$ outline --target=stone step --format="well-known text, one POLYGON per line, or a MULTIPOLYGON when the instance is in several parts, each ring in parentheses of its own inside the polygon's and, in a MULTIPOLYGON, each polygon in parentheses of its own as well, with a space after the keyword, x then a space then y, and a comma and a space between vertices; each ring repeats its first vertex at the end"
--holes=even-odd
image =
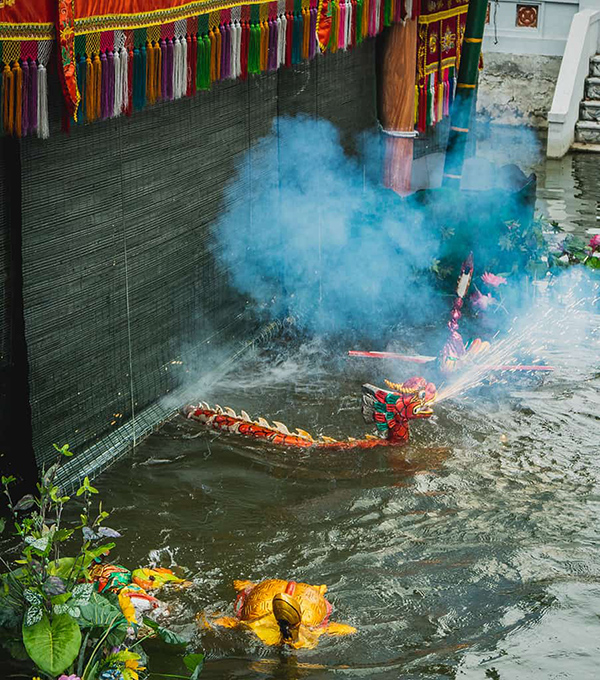
POLYGON ((590 59, 590 68, 589 75, 593 77, 600 77, 600 54, 595 56, 590 59))
POLYGON ((589 144, 600 144, 600 122, 590 121, 580 121, 576 124, 575 133, 575 141, 580 143, 589 144))
POLYGON ((586 77, 585 98, 589 100, 600 100, 600 77, 586 77))
POLYGON ((587 100, 581 102, 580 110, 580 114, 579 121, 593 121, 600 122, 600 100, 587 100))
POLYGON ((600 144, 589 144, 574 142, 571 147, 574 151, 580 151, 590 153, 600 153, 600 144))

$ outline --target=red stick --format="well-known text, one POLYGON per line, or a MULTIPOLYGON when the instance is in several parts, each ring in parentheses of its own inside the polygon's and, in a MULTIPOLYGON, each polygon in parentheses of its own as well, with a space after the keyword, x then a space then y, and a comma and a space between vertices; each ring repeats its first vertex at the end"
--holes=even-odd
MULTIPOLYGON (((404 355, 392 352, 362 351, 356 351, 350 350, 347 355, 352 356, 385 359, 394 359, 413 363, 422 364, 428 363, 436 360, 436 357, 421 355, 404 355)), ((555 370, 553 366, 539 365, 483 365, 482 368, 493 371, 551 371, 555 370)))
POLYGON ((422 364, 435 361, 436 357, 433 357, 421 355, 402 355, 397 353, 391 352, 363 351, 351 351, 347 351, 349 356, 355 356, 375 358, 386 358, 399 360, 422 364))

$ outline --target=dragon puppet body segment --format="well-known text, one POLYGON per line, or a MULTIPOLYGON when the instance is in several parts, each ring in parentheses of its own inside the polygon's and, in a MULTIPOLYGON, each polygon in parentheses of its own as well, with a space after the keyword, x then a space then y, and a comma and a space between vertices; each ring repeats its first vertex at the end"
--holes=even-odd
POLYGON ((268 645, 287 644, 295 648, 311 648, 315 647, 321 635, 348 635, 357 632, 354 627, 329 621, 333 607, 324 596, 327 590, 325 585, 312 585, 279 579, 268 579, 256 584, 250 581, 234 581, 234 587, 238 594, 234 606, 234 617, 225 616, 210 621, 203 615, 199 616, 199 621, 206 626, 216 625, 229 628, 244 627, 249 628, 264 643, 268 645))
POLYGON ((362 386, 362 412, 366 422, 375 423, 378 437, 368 434, 362 439, 349 438, 341 441, 322 436, 316 439, 304 430, 298 429, 292 432, 282 423, 273 420, 273 426, 263 418, 253 421, 244 410, 239 415, 231 408, 221 408, 217 404, 213 410, 204 401, 197 406, 189 406, 183 411, 187 417, 198 421, 216 430, 242 435, 280 445, 305 448, 312 447, 334 449, 372 448, 378 446, 405 444, 409 438, 409 420, 427 418, 432 415, 431 405, 436 397, 436 387, 421 377, 414 377, 401 384, 386 382, 392 389, 387 390, 367 384, 362 386))

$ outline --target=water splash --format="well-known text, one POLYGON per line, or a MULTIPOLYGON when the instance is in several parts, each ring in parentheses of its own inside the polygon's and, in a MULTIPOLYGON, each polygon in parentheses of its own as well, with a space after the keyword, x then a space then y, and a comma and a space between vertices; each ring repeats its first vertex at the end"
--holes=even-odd
POLYGON ((590 351, 594 345, 600 344, 600 318, 594 308, 600 299, 597 294, 600 285, 580 272, 559 276, 553 284, 546 287, 546 295, 534 301, 535 307, 524 317, 513 319, 512 324, 504 338, 492 342, 489 350, 473 358, 466 368, 450 383, 442 388, 438 395, 437 402, 456 397, 487 382, 492 375, 498 382, 503 375, 516 369, 497 370, 508 365, 518 365, 524 355, 537 357, 531 362, 532 366, 543 365, 545 357, 554 357, 558 369, 567 362, 560 359, 565 352, 583 358, 578 367, 580 373, 589 373, 590 365, 587 356, 599 356, 590 351), (550 299, 550 292, 557 294, 550 299), (582 292, 582 282, 586 287, 582 292))

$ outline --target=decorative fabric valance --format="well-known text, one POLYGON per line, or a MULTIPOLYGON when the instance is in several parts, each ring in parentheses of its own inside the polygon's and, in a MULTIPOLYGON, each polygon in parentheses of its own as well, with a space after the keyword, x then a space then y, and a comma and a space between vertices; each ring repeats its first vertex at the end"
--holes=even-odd
POLYGON ((61 0, 0 0, 0 62, 2 66, 0 117, 4 132, 20 136, 35 133, 42 137, 48 136, 46 69, 54 40, 58 43, 59 72, 69 118, 78 122, 91 122, 131 113, 153 103, 193 95, 199 90, 209 90, 212 82, 272 71, 311 59, 320 51, 345 50, 382 31, 384 27, 418 13, 418 0, 277 0, 244 4, 226 0, 61 0))
POLYGON ((429 126, 435 124, 448 114, 454 94, 460 59, 460 48, 462 44, 468 7, 468 0, 421 0, 421 9, 418 22, 417 73, 415 117, 415 123, 417 131, 423 131, 429 126))
POLYGON ((55 36, 54 21, 56 14, 55 0, 0 0, 0 63, 2 70, 0 78, 0 134, 36 134, 41 137, 48 137, 47 90, 47 67, 50 57, 55 36))

